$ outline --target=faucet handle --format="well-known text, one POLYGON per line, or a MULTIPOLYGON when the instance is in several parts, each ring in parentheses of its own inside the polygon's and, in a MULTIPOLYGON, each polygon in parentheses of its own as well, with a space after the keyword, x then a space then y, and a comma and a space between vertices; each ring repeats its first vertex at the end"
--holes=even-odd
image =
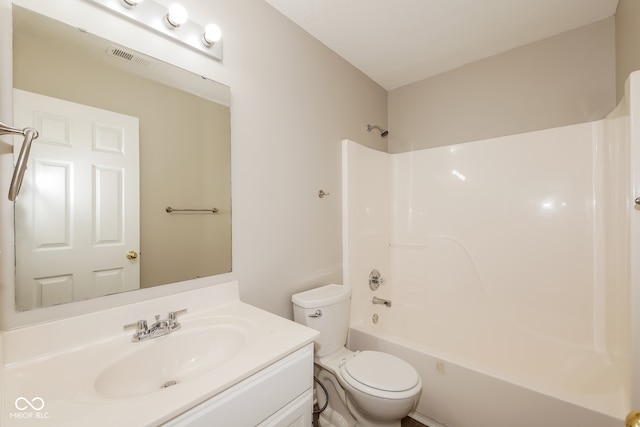
POLYGON ((143 319, 131 324, 124 325, 123 328, 125 330, 129 329, 136 328, 136 332, 140 333, 141 332, 145 332, 148 330, 147 321, 143 319))
POLYGON ((179 329, 181 326, 179 322, 177 320, 177 316, 183 314, 187 312, 187 309, 183 309, 172 312, 169 312, 167 317, 169 325, 169 326, 172 330, 179 329))
POLYGON ((168 319, 172 321, 175 321, 177 318, 177 316, 183 314, 187 312, 187 309, 182 309, 173 312, 169 312, 168 315, 168 319))

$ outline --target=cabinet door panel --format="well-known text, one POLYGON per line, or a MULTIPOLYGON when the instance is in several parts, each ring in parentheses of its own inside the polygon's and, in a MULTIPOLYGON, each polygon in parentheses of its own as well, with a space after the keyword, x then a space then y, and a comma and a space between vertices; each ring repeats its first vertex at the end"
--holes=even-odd
POLYGON ((286 357, 165 424, 164 427, 201 427, 222 426, 226 427, 271 426, 311 426, 312 399, 313 371, 313 343, 286 357), (305 421, 304 410, 309 411, 305 421))

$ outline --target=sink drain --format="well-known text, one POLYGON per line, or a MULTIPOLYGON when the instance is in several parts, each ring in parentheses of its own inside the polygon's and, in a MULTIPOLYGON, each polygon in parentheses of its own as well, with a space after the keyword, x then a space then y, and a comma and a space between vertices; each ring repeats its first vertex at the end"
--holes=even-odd
POLYGON ((165 382, 161 387, 161 389, 167 388, 177 384, 177 381, 173 380, 172 380, 165 382))

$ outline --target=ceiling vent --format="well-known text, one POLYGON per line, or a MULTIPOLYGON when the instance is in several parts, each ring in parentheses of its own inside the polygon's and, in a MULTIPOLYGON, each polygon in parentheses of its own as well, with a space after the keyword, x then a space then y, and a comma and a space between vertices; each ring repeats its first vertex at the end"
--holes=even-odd
POLYGON ((116 45, 111 45, 107 50, 107 55, 114 57, 135 65, 149 69, 153 69, 157 63, 155 61, 138 53, 116 45))

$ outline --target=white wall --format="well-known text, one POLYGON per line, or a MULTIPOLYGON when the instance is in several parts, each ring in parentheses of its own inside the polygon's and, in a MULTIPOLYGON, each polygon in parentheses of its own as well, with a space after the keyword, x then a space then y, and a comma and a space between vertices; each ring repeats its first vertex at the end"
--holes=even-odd
MULTIPOLYGON (((83 0, 59 0, 52 2, 37 0, 16 0, 17 4, 109 38, 155 57, 187 68, 230 86, 232 95, 231 107, 233 239, 233 276, 239 280, 242 300, 284 316, 291 316, 290 294, 321 284, 342 281, 340 164, 342 138, 351 138, 386 152, 386 140, 366 131, 367 122, 386 126, 387 92, 289 21, 261 0, 181 0, 195 21, 203 25, 212 19, 222 28, 224 40, 224 60, 219 63, 181 48, 126 21, 116 18, 83 0), (332 193, 327 198, 318 198, 319 189, 332 193)), ((11 246, 5 244, 1 289, 6 297, 11 279, 11 246)), ((101 307, 108 303, 90 302, 79 308, 61 306, 52 309, 53 316, 60 317, 101 307)), ((130 295, 113 297, 119 305, 140 297, 130 295)), ((2 215, 10 220, 11 210, 7 202, 2 204, 2 215)), ((10 106, 3 102, 0 119, 7 116, 10 106)), ((1 6, 6 9, 11 3, 7 0, 2 0, 1 6)), ((3 74, 11 74, 5 66, 3 74)), ((158 0, 168 5, 170 0, 158 0)))
POLYGON ((594 212, 595 199, 600 207, 600 195, 594 193, 594 155, 608 150, 605 146, 595 147, 602 128, 601 121, 443 147, 389 155, 350 143, 348 164, 349 209, 345 214, 349 258, 345 265, 354 296, 353 321, 362 321, 361 303, 368 307, 372 294, 368 290, 366 276, 370 268, 381 268, 387 277, 387 284, 375 295, 392 298, 399 305, 432 311, 440 309, 460 314, 456 317, 464 325, 471 315, 479 321, 485 316, 502 318, 536 334, 587 348, 603 348, 606 323, 603 315, 606 297, 598 292, 595 273, 600 266, 594 265, 596 220, 594 212))
POLYGON ((455 310, 462 324, 495 316, 545 337, 590 348, 594 347, 595 320, 594 309, 599 301, 595 301, 594 261, 593 166, 595 124, 588 123, 468 143, 398 154, 394 156, 392 248, 394 284, 403 288, 401 303, 412 304, 450 301, 449 310, 455 310), (567 311, 567 301, 571 301, 571 309, 567 311), (466 269, 471 270, 466 276, 461 273, 466 269))
POLYGON ((391 298, 392 287, 389 280, 391 273, 389 244, 391 240, 390 230, 392 206, 391 191, 392 182, 390 155, 372 150, 350 140, 344 140, 343 145, 343 216, 344 284, 352 288, 351 323, 370 318, 375 311, 372 302, 373 295, 383 298, 391 298), (381 273, 384 283, 375 291, 370 288, 368 278, 374 268, 381 273))

